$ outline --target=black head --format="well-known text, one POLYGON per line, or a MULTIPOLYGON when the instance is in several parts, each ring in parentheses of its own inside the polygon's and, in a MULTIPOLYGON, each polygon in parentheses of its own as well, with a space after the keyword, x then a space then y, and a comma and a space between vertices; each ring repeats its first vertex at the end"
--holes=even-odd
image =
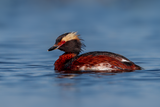
POLYGON ((48 51, 51 51, 57 49, 61 50, 65 52, 69 52, 78 54, 83 50, 81 49, 85 46, 82 42, 81 44, 81 38, 80 40, 78 36, 80 36, 75 33, 77 32, 68 32, 70 33, 66 33, 59 36, 56 40, 56 41, 55 45, 48 49, 48 51))

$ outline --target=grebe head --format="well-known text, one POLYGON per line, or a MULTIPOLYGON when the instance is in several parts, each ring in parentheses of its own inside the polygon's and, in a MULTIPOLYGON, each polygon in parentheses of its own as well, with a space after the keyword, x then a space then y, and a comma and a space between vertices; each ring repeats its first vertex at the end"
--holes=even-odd
POLYGON ((54 45, 50 48, 47 50, 50 51, 57 49, 61 50, 65 52, 69 52, 79 54, 80 51, 81 53, 83 46, 85 46, 82 42, 81 44, 81 40, 78 36, 80 35, 77 35, 77 32, 68 32, 70 33, 65 33, 59 36, 56 40, 55 45, 54 45))

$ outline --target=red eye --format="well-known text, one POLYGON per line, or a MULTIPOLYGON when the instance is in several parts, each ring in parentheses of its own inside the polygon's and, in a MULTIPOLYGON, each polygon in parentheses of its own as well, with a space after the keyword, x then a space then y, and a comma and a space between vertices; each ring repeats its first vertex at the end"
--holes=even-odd
POLYGON ((61 41, 61 44, 64 44, 65 42, 66 41, 61 41))
POLYGON ((57 44, 58 45, 62 45, 66 42, 64 41, 62 41, 57 44))

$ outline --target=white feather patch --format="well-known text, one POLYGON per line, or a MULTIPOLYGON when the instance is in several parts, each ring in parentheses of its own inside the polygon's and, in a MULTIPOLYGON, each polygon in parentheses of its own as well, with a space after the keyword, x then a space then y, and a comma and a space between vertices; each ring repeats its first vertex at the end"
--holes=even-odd
POLYGON ((79 68, 81 70, 89 70, 93 71, 100 70, 114 70, 113 67, 112 69, 110 64, 103 63, 99 63, 101 64, 97 64, 93 66, 89 66, 85 65, 79 68))
POLYGON ((123 59, 120 61, 125 62, 131 62, 129 60, 123 59))

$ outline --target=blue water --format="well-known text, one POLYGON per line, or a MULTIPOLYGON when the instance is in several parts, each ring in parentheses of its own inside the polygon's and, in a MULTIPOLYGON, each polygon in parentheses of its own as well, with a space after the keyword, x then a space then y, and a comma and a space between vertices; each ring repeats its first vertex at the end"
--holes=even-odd
POLYGON ((60 107, 110 107, 159 107, 160 103, 159 101, 160 97, 160 48, 160 16, 159 12, 160 8, 159 4, 160 4, 159 0, 153 0, 147 1, 141 0, 137 1, 127 0, 100 1, 96 0, 90 1, 80 1, 82 0, 73 1, 39 0, 30 0, 26 1, 18 0, 0 0, 0 79, 0 106, 3 107, 60 107), (98 73, 76 74, 65 74, 55 73, 53 65, 55 61, 63 52, 56 50, 51 52, 47 52, 47 49, 53 45, 57 37, 62 34, 71 31, 78 31, 78 32, 84 40, 86 47, 83 53, 91 51, 109 51, 121 54, 144 68, 144 70, 122 73, 98 73))

